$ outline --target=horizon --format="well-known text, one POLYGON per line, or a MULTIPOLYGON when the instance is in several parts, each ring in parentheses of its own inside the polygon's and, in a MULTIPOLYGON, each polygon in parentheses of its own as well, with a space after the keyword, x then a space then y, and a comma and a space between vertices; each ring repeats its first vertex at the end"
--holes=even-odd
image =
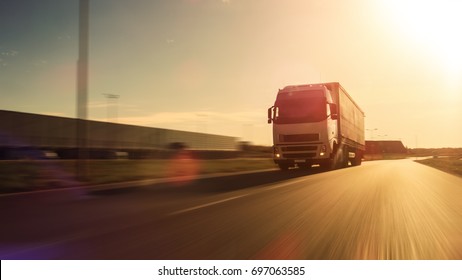
MULTIPOLYGON (((461 147, 423 147, 411 148, 407 146, 399 139, 366 139, 366 142, 401 142, 407 150, 420 150, 418 149, 426 150, 436 150, 453 149, 457 150, 462 149, 462 145, 461 147)), ((238 137, 235 137, 238 144, 246 144, 251 146, 260 147, 271 148, 273 144, 267 145, 261 144, 257 144, 250 141, 247 141, 238 137)), ((109 122, 102 120, 93 120, 89 119, 86 121, 92 121, 105 123, 109 123, 118 125, 137 126, 149 128, 163 129, 165 128, 159 128, 157 127, 127 124, 113 122, 109 122)), ((5 110, 0 110, 1 111, 7 111, 16 113, 27 114, 33 114, 42 116, 62 118, 73 119, 77 119, 73 117, 60 116, 54 115, 46 115, 34 113, 5 110)), ((189 131, 193 133, 204 134, 206 133, 199 132, 189 131)), ((180 131, 185 132, 181 130, 169 129, 165 130, 180 131)), ((227 135, 207 134, 210 135, 226 136, 227 135)))

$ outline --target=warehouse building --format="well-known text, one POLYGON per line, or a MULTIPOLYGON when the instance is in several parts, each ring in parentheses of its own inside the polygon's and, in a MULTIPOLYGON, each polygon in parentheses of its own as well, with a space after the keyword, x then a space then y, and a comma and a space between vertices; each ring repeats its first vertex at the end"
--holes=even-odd
MULTIPOLYGON (((221 157, 230 155, 238 151, 238 142, 236 137, 147 127, 87 120, 87 121, 80 120, 84 125, 86 137, 86 147, 87 155, 91 158, 110 158, 117 157, 140 158, 155 158, 167 156, 172 148, 179 147, 185 147, 198 153, 207 156, 221 157)), ((45 157, 76 158, 78 146, 77 138, 77 119, 36 114, 0 110, 0 159, 35 158, 45 157)))
POLYGON ((399 159, 407 157, 408 152, 406 148, 401 141, 397 140, 367 140, 365 144, 366 148, 364 158, 367 160, 390 159, 399 159))

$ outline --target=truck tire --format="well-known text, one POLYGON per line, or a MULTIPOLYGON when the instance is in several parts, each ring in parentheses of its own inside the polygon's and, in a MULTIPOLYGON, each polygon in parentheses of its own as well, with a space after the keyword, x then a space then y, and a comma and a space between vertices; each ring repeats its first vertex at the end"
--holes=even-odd
POLYGON ((334 151, 333 163, 332 164, 332 169, 338 169, 343 168, 348 166, 348 147, 346 146, 336 147, 334 151))
POLYGON ((282 171, 286 171, 288 170, 290 166, 286 163, 278 163, 279 169, 282 171))
POLYGON ((358 166, 362 164, 362 152, 357 150, 355 152, 355 157, 356 158, 352 159, 352 166, 358 166))
POLYGON ((320 164, 321 168, 325 169, 326 170, 334 170, 338 168, 338 146, 335 144, 334 143, 333 151, 329 159, 324 162, 320 164))
POLYGON ((349 161, 349 147, 345 145, 341 150, 341 157, 340 164, 340 168, 344 168, 348 167, 349 161))
POLYGON ((335 169, 334 159, 330 159, 320 164, 320 167, 324 170, 331 170, 335 169))

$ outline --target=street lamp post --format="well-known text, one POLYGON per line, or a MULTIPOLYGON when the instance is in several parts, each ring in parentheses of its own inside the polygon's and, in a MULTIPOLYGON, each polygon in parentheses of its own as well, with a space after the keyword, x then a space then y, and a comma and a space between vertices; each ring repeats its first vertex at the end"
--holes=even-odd
POLYGON ((370 140, 373 140, 374 138, 374 131, 377 131, 378 129, 379 128, 374 128, 372 129, 366 129, 366 131, 370 131, 370 140))
POLYGON ((76 175, 78 179, 82 181, 86 180, 87 175, 86 168, 86 160, 88 156, 87 149, 87 114, 88 92, 88 74, 89 32, 89 0, 79 0, 79 48, 77 66, 77 88, 76 92, 77 96, 77 101, 76 138, 77 156, 76 171, 76 175))
POLYGON ((118 123, 118 111, 117 102, 120 95, 105 93, 102 94, 107 98, 106 108, 107 106, 107 120, 109 123, 110 117, 110 108, 112 105, 116 105, 114 106, 114 122, 118 123))

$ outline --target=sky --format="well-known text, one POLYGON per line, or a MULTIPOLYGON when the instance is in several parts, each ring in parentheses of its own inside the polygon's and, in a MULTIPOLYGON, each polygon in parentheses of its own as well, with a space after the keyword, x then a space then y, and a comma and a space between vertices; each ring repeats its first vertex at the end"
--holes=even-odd
MULTIPOLYGON (((366 140, 402 140, 405 146, 412 148, 462 147, 462 37, 459 30, 462 25, 462 1, 453 0, 286 0, 90 0, 89 82, 88 119, 233 136, 261 145, 272 145, 271 126, 266 123, 267 110, 274 102, 278 89, 288 85, 338 81, 366 113, 366 140)), ((78 56, 78 0, 0 0, 0 109, 69 117, 76 117, 76 63, 78 56)))

